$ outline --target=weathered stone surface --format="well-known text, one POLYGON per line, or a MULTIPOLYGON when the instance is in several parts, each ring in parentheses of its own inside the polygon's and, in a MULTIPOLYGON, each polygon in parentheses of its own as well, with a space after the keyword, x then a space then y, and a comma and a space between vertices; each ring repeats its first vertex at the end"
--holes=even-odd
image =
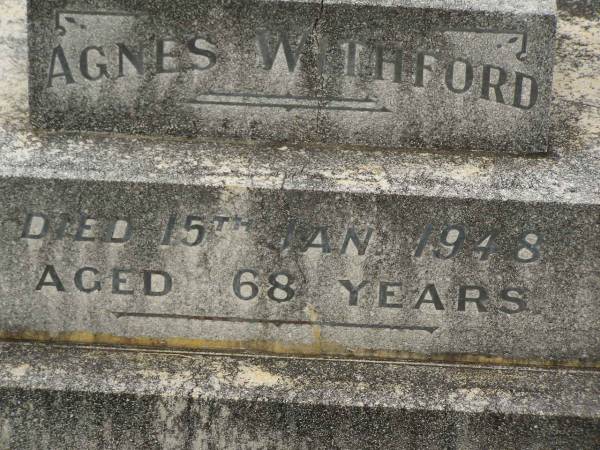
MULTIPOLYGON (((598 366, 600 350, 598 324, 599 244, 600 166, 598 80, 598 43, 593 32, 597 19, 565 16, 561 22, 553 141, 554 153, 542 158, 402 153, 311 145, 279 146, 255 143, 82 134, 31 132, 24 128, 26 87, 15 74, 25 73, 24 34, 15 33, 3 43, 9 72, 3 93, 1 188, 5 208, 0 212, 2 250, 0 327, 3 337, 208 348, 221 348, 303 353, 598 366), (173 278, 169 293, 160 297, 144 291, 144 271, 166 271, 173 278), (134 231, 127 243, 104 243, 116 219, 129 219, 134 231), (286 290, 271 291, 270 275, 284 270, 294 278, 294 297, 285 302, 286 290), (22 234, 31 212, 48 216, 48 233, 40 240, 39 218, 22 234), (261 292, 251 301, 252 285, 234 293, 236 274, 250 268, 239 281, 254 281, 261 292), (170 245, 161 245, 171 217, 177 217, 170 245), (346 288, 365 283, 354 306, 346 288), (351 240, 365 241, 370 227, 372 234, 363 256, 351 240), (492 241, 481 242, 496 230, 496 253, 484 256, 492 241), (464 245, 440 245, 457 239, 458 226, 464 227, 464 245), (420 257, 417 250, 429 223, 432 231, 420 257), (196 225, 205 232, 201 244, 190 246, 197 238, 196 225), (485 292, 489 299, 478 304, 468 300, 485 292), (188 216, 202 216, 201 220, 190 219, 190 233, 183 231, 188 216), (292 245, 284 248, 289 229, 292 245), (129 278, 131 286, 118 278, 129 278)), ((163 290, 161 274, 154 274, 153 292, 163 290)))
POLYGON ((587 16, 588 17, 593 16, 597 17, 600 13, 600 0, 558 0, 557 3, 558 8, 568 11, 572 14, 587 16))
POLYGON ((219 0, 202 1, 176 0, 150 2, 143 0, 29 0, 29 24, 32 124, 45 128, 253 138, 295 142, 313 141, 386 147, 427 148, 522 153, 547 151, 556 17, 555 0, 484 1, 480 0, 311 1, 219 0))
MULTIPOLYGON (((422 357, 486 360, 484 350, 492 348, 495 362, 563 363, 598 366, 598 307, 592 296, 598 291, 598 245, 600 210, 600 47, 597 18, 571 6, 577 16, 561 14, 551 155, 533 158, 369 151, 311 145, 278 146, 245 143, 30 131, 27 127, 25 8, 21 0, 0 0, 0 155, 0 189, 3 207, 0 216, 0 328, 14 338, 127 343, 127 339, 93 332, 116 318, 99 314, 104 306, 131 306, 140 310, 197 311, 224 298, 261 315, 290 311, 311 320, 315 311, 269 301, 263 289, 260 310, 235 299, 229 278, 216 299, 197 296, 198 288, 217 290, 213 281, 234 267, 220 262, 235 261, 266 267, 285 262, 295 272, 327 284, 336 268, 373 279, 380 273, 402 278, 406 286, 421 283, 410 264, 415 264, 447 293, 466 277, 496 288, 508 281, 523 281, 533 288, 527 317, 471 310, 462 317, 452 307, 425 315, 446 328, 424 344, 391 330, 382 334, 386 342, 402 346, 423 345, 435 350, 451 344, 481 354, 412 355, 422 357), (259 225, 246 232, 230 220, 219 234, 213 221, 200 247, 160 248, 158 231, 170 214, 217 214, 230 217, 254 214, 259 225), (160 297, 112 295, 111 268, 137 269, 185 268, 184 280, 172 285, 181 293, 160 297), (279 250, 289 218, 303 209, 300 231, 331 218, 332 254, 279 250), (104 225, 120 217, 136 219, 130 244, 75 241, 81 212, 93 215, 104 225), (398 252, 354 254, 341 255, 339 236, 352 224, 374 227, 373 241, 398 252), (543 231, 542 258, 530 264, 517 264, 511 251, 514 236, 528 226, 543 231), (466 225, 469 242, 456 257, 445 262, 433 255, 443 223, 466 225), (103 269, 99 277, 108 291, 86 294, 75 290, 73 269, 86 266, 103 269), (497 252, 482 262, 471 239, 492 224, 503 230, 497 252), (41 211, 54 219, 45 239, 20 239, 26 214, 41 211), (34 290, 46 262, 58 267, 68 293, 34 290), (424 224, 435 218, 436 233, 420 261, 410 257, 424 224), (61 213, 73 221, 62 240, 53 240, 61 213), (461 328, 467 331, 459 340, 443 341, 440 336, 458 336, 461 328), (75 332, 73 324, 91 326, 75 332)), ((0 448, 449 448, 480 449, 527 448, 592 449, 599 447, 599 371, 546 369, 244 357, 160 351, 104 349, 1 343, 0 355, 0 448)), ((301 305, 326 305, 330 299, 302 279, 301 305)), ((360 303, 356 316, 368 324, 388 317, 368 309, 379 301, 372 295, 368 303, 360 303)), ((117 325, 146 344, 165 346, 165 339, 142 339, 134 318, 120 317, 131 322, 117 325)), ((175 323, 171 326, 146 324, 146 331, 174 335, 186 329, 175 323)), ((310 344, 323 343, 328 331, 313 325, 310 344)), ((397 317, 421 314, 409 306, 390 312, 397 317)), ((342 301, 339 308, 325 311, 339 315, 350 308, 342 301)), ((264 337, 282 328, 265 324, 264 337)), ((348 330, 349 339, 361 339, 360 331, 348 330)), ((279 342, 298 342, 292 333, 279 342)), ((285 348, 268 345, 261 350, 281 351, 285 348)), ((232 323, 223 323, 216 331, 222 334, 232 323)), ((143 279, 138 271, 134 279, 137 289, 143 279)), ((409 300, 404 291, 393 300, 409 300)))
MULTIPOLYGON (((433 197, 374 191, 354 193, 319 184, 306 191, 292 178, 274 189, 239 185, 229 175, 224 187, 209 184, 202 173, 214 154, 229 154, 222 162, 230 169, 233 154, 257 157, 253 150, 218 144, 176 144, 168 155, 150 142, 134 143, 128 138, 93 139, 96 156, 91 159, 85 149, 64 150, 79 144, 62 135, 38 136, 39 152, 29 160, 8 141, 0 169, 0 189, 4 206, 0 213, 2 256, 0 263, 0 336, 8 337, 199 348, 260 350, 270 352, 470 360, 521 360, 532 363, 600 365, 600 311, 595 293, 600 289, 599 205, 565 202, 433 197), (182 171, 161 183, 147 182, 154 172, 138 171, 116 161, 126 156, 129 162, 150 156, 153 164, 182 171), (93 168, 111 164, 118 181, 96 176, 93 168), (186 182, 185 169, 195 162, 194 182, 186 182), (40 177, 28 163, 44 164, 45 177, 40 177), (10 176, 18 165, 21 176, 10 176), (59 180, 50 173, 62 170, 59 180)), ((294 177, 288 161, 281 169, 294 177)))
POLYGON ((235 358, 226 356, 117 351, 2 344, 0 368, 0 447, 13 449, 46 448, 77 449, 142 449, 277 448, 294 449, 321 448, 518 449, 597 449, 600 442, 600 373, 587 371, 543 370, 462 366, 366 363, 297 359, 235 358))

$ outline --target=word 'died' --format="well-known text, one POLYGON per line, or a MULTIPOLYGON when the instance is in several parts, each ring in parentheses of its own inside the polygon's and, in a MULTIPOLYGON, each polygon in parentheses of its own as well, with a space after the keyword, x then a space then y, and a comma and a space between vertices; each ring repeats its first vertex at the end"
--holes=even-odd
MULTIPOLYGON (((304 73, 330 74, 349 79, 353 78, 375 84, 386 83, 406 84, 416 89, 436 89, 440 87, 455 95, 469 94, 474 97, 527 110, 533 108, 538 101, 539 83, 533 76, 492 63, 477 64, 469 59, 468 55, 450 55, 437 49, 419 50, 404 48, 401 43, 368 43, 351 39, 334 41, 324 36, 315 37, 309 30, 302 33, 274 32, 260 29, 255 32, 255 63, 246 69, 266 73, 275 71, 292 78, 304 73)), ((208 73, 229 70, 219 63, 225 59, 231 59, 233 55, 225 55, 229 47, 209 34, 193 34, 189 39, 158 38, 145 45, 132 45, 124 42, 100 43, 79 48, 71 42, 69 46, 58 45, 52 50, 49 61, 47 87, 97 82, 133 76, 142 77, 148 74, 159 76, 194 71, 208 73)), ((238 62, 243 63, 241 55, 238 62)))

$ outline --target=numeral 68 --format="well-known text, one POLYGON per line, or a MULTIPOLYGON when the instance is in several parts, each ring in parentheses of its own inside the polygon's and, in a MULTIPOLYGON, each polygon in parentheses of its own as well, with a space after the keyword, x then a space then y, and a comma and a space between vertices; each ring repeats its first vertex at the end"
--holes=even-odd
MULTIPOLYGON (((286 271, 273 272, 268 276, 269 288, 267 291, 268 298, 279 303, 287 302, 292 300, 295 294, 293 287, 295 280, 294 276, 286 271)), ((233 292, 240 300, 247 301, 253 300, 259 296, 261 289, 257 283, 257 279, 259 279, 259 272, 253 269, 241 269, 236 274, 233 281, 233 292)))

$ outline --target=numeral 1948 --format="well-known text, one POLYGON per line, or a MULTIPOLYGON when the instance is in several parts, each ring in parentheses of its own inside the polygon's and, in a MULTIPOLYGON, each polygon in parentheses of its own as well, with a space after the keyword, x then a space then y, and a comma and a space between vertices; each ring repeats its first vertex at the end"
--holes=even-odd
MULTIPOLYGON (((440 259, 451 259, 457 256, 465 247, 468 237, 468 233, 463 225, 447 225, 439 234, 435 232, 432 224, 427 224, 419 240, 414 256, 418 258, 423 257, 429 243, 433 243, 432 255, 440 259)), ((528 231, 521 234, 511 250, 511 254, 516 261, 522 263, 531 263, 541 259, 541 247, 544 239, 540 233, 528 231)), ((482 261, 486 261, 494 254, 499 252, 497 242, 500 232, 492 231, 478 238, 473 253, 482 261)))

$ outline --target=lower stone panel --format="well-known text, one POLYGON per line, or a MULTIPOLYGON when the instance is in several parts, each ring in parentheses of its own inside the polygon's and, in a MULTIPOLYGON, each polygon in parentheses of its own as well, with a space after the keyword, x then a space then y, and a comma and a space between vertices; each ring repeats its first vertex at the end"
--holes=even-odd
POLYGON ((518 448, 523 449, 594 449, 600 444, 600 373, 593 371, 566 371, 450 365, 396 364, 326 360, 239 357, 185 353, 178 354, 112 349, 71 348, 28 344, 1 344, 3 358, 0 369, 0 447, 15 449, 42 448, 80 449, 187 448, 449 448, 472 449, 518 448))
POLYGON ((4 430, 2 444, 5 448, 121 449, 184 448, 188 449, 213 448, 432 448, 488 449, 493 448, 547 449, 552 448, 597 448, 600 437, 597 421, 574 418, 555 418, 524 416, 503 416, 495 414, 473 414, 427 411, 390 410, 382 408, 348 408, 275 403, 192 400, 188 398, 167 398, 73 392, 9 390, 2 389, 4 430))
POLYGON ((0 177, 0 194, 5 206, 0 212, 0 338, 85 344, 124 345, 216 351, 253 351, 273 354, 324 355, 366 358, 600 368, 599 310, 596 293, 600 288, 600 243, 597 239, 599 205, 394 195, 341 193, 334 190, 316 191, 156 184, 15 177, 0 177))

